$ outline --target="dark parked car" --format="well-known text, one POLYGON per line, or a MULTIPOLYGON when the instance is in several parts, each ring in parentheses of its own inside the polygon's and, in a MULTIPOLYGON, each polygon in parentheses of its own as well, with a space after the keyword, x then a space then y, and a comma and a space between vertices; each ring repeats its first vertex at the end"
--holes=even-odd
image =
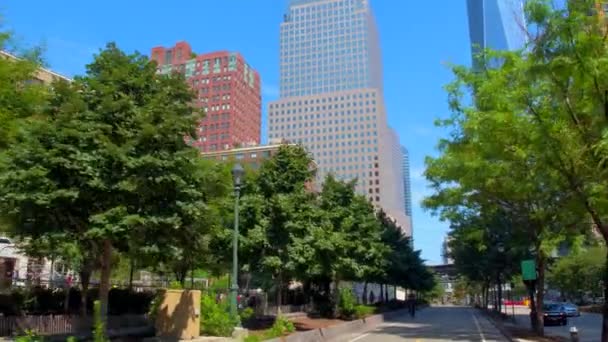
POLYGON ((548 304, 543 307, 544 313, 544 324, 547 325, 553 324, 562 325, 567 325, 568 321, 567 312, 566 314, 566 309, 563 305, 557 304, 548 304))

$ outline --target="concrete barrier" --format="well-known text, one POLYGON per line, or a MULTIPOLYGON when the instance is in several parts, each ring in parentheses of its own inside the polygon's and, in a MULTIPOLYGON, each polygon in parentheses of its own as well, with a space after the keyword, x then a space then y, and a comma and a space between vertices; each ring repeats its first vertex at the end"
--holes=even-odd
POLYGON ((374 329, 379 325, 386 321, 394 319, 399 316, 406 314, 408 310, 397 310, 381 314, 373 315, 363 319, 347 322, 337 325, 319 329, 295 333, 286 337, 272 339, 266 342, 333 342, 347 341, 355 335, 361 334, 374 329))

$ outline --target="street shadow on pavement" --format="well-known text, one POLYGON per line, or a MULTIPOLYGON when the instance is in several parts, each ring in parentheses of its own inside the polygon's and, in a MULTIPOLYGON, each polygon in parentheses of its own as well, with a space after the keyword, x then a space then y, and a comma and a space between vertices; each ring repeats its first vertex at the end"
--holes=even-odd
POLYGON ((504 340, 504 337, 497 332, 487 333, 482 337, 475 323, 472 310, 467 308, 459 307, 436 307, 423 310, 417 313, 415 318, 410 317, 409 315, 397 317, 386 321, 385 324, 374 330, 373 335, 377 337, 377 341, 382 341, 386 339, 398 337, 406 339, 464 341, 484 341, 504 340))

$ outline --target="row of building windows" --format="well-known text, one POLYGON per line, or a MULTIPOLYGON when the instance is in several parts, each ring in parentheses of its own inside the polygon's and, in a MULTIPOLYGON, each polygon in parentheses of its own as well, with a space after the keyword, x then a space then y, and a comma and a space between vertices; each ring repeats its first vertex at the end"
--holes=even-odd
POLYGON ((289 57, 295 55, 307 55, 311 56, 315 55, 319 58, 322 57, 322 52, 336 54, 340 51, 350 48, 367 46, 368 41, 368 37, 364 30, 354 31, 356 30, 335 30, 337 31, 313 32, 308 34, 302 33, 283 38, 279 42, 280 52, 279 57, 289 57))
MULTIPOLYGON (((317 121, 316 126, 321 126, 324 128, 310 129, 312 130, 305 129, 307 127, 315 127, 315 122, 307 122, 290 125, 291 124, 283 125, 279 126, 279 125, 269 127, 269 132, 276 131, 280 131, 289 130, 285 133, 289 136, 293 136, 313 134, 340 132, 340 131, 345 132, 356 130, 364 130, 365 128, 369 129, 376 128, 376 123, 370 124, 368 123, 365 127, 363 124, 350 126, 351 125, 344 125, 337 127, 327 127, 327 125, 323 124, 319 121, 317 121), (290 131, 290 129, 300 129, 303 128, 305 130, 294 131, 290 131)), ((360 132, 361 136, 365 136, 363 132, 360 132)), ((356 138, 358 133, 354 133, 356 138)), ((378 134, 374 133, 375 137, 378 134)))
POLYGON ((211 130, 212 131, 214 131, 220 129, 229 129, 230 127, 230 122, 221 122, 223 123, 219 123, 207 125, 203 125, 199 126, 199 131, 200 133, 204 133, 211 130))
POLYGON ((228 84, 224 84, 222 85, 215 86, 209 87, 202 87, 198 89, 199 93, 199 96, 203 96, 211 92, 215 93, 223 91, 230 91, 232 85, 228 84))
MULTIPOLYGON (((333 156, 335 155, 337 156, 341 154, 344 155, 354 154, 358 154, 358 156, 353 157, 355 161, 359 161, 359 156, 362 162, 366 161, 372 162, 372 155, 363 156, 359 155, 359 150, 360 149, 347 149, 339 150, 341 149, 331 150, 328 151, 326 150, 315 152, 314 151, 315 149, 319 150, 321 145, 316 145, 311 145, 307 147, 313 151, 313 153, 317 159, 321 160, 329 160, 325 158, 321 159, 321 157, 333 156)), ((374 155, 374 160, 377 161, 378 157, 374 155)), ((364 153, 363 149, 361 149, 360 153, 364 153)), ((323 148, 326 149, 326 147, 323 148)))
POLYGON ((227 140, 230 138, 230 134, 228 133, 224 133, 220 134, 211 134, 198 137, 200 142, 214 141, 219 140, 223 140, 221 141, 227 140))
POLYGON ((294 57, 295 63, 288 64, 288 58, 281 58, 280 70, 282 79, 288 79, 294 77, 300 77, 307 76, 306 81, 311 80, 313 76, 324 76, 324 78, 336 78, 336 75, 351 75, 354 70, 367 62, 367 54, 347 55, 342 56, 334 55, 330 52, 328 57, 317 59, 307 58, 306 56, 294 57), (328 73, 318 75, 312 73, 318 73, 321 72, 328 73))
POLYGON ((368 83, 369 77, 365 74, 360 77, 344 78, 341 79, 325 80, 318 79, 314 81, 307 82, 296 80, 289 82, 282 82, 280 87, 284 90, 295 91, 302 91, 309 90, 319 92, 332 92, 355 89, 365 87, 368 83))
POLYGON ((377 97, 375 92, 370 92, 368 93, 348 94, 344 95, 329 97, 318 98, 309 100, 303 100, 286 102, 274 103, 270 104, 269 108, 280 108, 300 106, 304 105, 313 104, 320 104, 329 103, 354 99, 373 98, 377 97))
MULTIPOLYGON (((270 115, 276 115, 293 114, 297 113, 318 111, 319 112, 323 111, 341 109, 355 107, 369 107, 371 103, 374 107, 376 104, 376 100, 365 100, 367 101, 352 102, 323 105, 312 106, 295 108, 291 109, 290 108, 273 111, 270 112, 270 115)), ((351 113, 348 109, 345 113, 345 111, 338 112, 342 115, 346 114, 348 115, 351 113)), ((270 109, 272 109, 274 105, 270 104, 270 109)), ((276 104, 273 108, 277 108, 276 104)), ((281 108, 285 108, 282 105, 281 108)), ((318 116, 321 114, 317 114, 317 118, 318 116)))
MULTIPOLYGON (((363 108, 358 110, 349 110, 337 112, 322 112, 320 109, 317 115, 317 119, 322 118, 336 116, 334 117, 343 116, 349 116, 358 114, 369 113, 376 113, 376 107, 371 108, 367 107, 364 111, 363 108)), ((288 114, 296 114, 296 108, 289 113, 284 110, 279 111, 269 112, 269 116, 274 116, 285 115, 286 117, 281 119, 291 119, 296 122, 296 117, 288 114)), ((315 118, 315 114, 305 115, 305 120, 311 119, 311 120, 315 118)), ((298 120, 302 120, 302 115, 298 116, 298 120)), ((281 118, 277 118, 275 123, 278 123, 281 118)), ((304 112, 308 112, 307 108, 304 108, 304 112)), ((301 109, 298 109, 297 112, 302 113, 301 109)), ((313 110, 309 110, 312 112, 313 110)))
POLYGON ((204 107, 202 108, 206 113, 209 112, 224 110, 230 110, 231 107, 230 104, 223 104, 221 105, 216 105, 209 107, 204 107))
MULTIPOLYGON (((317 142, 325 141, 328 139, 321 139, 320 137, 316 137, 316 140, 314 137, 308 138, 304 137, 306 138, 297 138, 287 139, 287 140, 299 143, 305 144, 317 142)), ((362 152, 360 153, 371 152, 378 152, 378 147, 362 147, 360 151, 362 152)), ((277 139, 286 137, 278 135, 272 136, 269 135, 269 138, 277 138, 277 139)), ((358 141, 354 140, 356 141, 349 141, 348 143, 350 144, 352 142, 354 146, 357 146, 358 142, 358 141)), ((351 146, 346 144, 347 142, 342 142, 345 143, 345 144, 341 146, 351 146)), ((362 142, 361 145, 364 145, 364 142, 362 142)))
MULTIPOLYGON (((346 124, 376 120, 376 115, 374 114, 362 116, 356 114, 363 114, 363 110, 345 110, 347 111, 333 112, 321 112, 320 114, 298 115, 298 117, 292 116, 288 116, 273 118, 269 118, 269 124, 274 124, 296 122, 304 124, 304 127, 315 126, 315 121, 318 127, 320 122, 322 126, 328 125, 346 124), (335 117, 343 117, 340 119, 330 119, 326 120, 326 118, 335 117), (308 120, 312 120, 313 122, 308 123, 308 120), (305 123, 301 121, 305 119, 305 123)), ((278 116, 270 112, 268 117, 278 116)), ((298 113, 302 113, 299 110, 298 113)), ((278 113, 278 111, 274 113, 278 113)))
POLYGON ((334 92, 339 91, 350 90, 360 88, 367 86, 368 82, 362 81, 357 84, 350 83, 346 84, 330 86, 318 87, 300 87, 292 85, 290 86, 282 86, 280 89, 281 96, 289 97, 298 96, 304 96, 317 95, 323 93, 334 92))
POLYGON ((231 96, 228 94, 225 94, 221 95, 214 95, 209 98, 205 97, 200 97, 199 100, 204 102, 208 102, 209 100, 214 101, 218 101, 222 100, 223 101, 230 100, 231 96))
MULTIPOLYGON (((351 139, 356 138, 363 137, 367 136, 368 137, 372 136, 372 133, 368 131, 369 132, 354 133, 332 134, 328 134, 320 136, 312 137, 299 137, 304 134, 296 132, 276 133, 269 133, 269 138, 291 138, 288 140, 296 140, 306 142, 322 141, 337 140, 351 139)), ((374 136, 377 136, 376 130, 374 136)))
POLYGON ((200 85, 206 84, 210 84, 210 81, 214 83, 222 81, 227 81, 231 80, 231 75, 226 75, 228 76, 221 76, 215 77, 210 80, 209 78, 200 78, 200 79, 193 77, 190 80, 191 85, 195 87, 197 87, 200 85))
POLYGON ((289 81, 310 82, 316 80, 330 80, 345 81, 364 76, 367 69, 367 55, 360 54, 358 58, 342 56, 331 56, 321 59, 313 59, 305 60, 304 57, 293 57, 281 59, 280 71, 281 71, 281 79, 284 83, 289 81))
MULTIPOLYGON (((315 158, 320 165, 333 165, 343 163, 341 164, 351 163, 355 163, 359 162, 358 157, 351 157, 347 158, 315 158)), ((354 170, 352 169, 358 170, 359 168, 364 169, 373 169, 378 167, 377 163, 373 164, 358 164, 348 165, 348 170, 354 170)), ((363 157, 360 159, 364 159, 363 157)))
MULTIPOLYGON (((325 144, 315 144, 307 145, 308 148, 314 151, 322 151, 324 156, 340 155, 341 149, 333 150, 334 147, 338 148, 341 147, 348 147, 359 146, 359 141, 355 140, 355 141, 342 142, 338 142, 334 144, 330 142, 325 144), (328 148, 332 149, 328 151, 325 150, 328 148)), ((356 148, 354 149, 343 149, 341 154, 358 154, 360 150, 356 148)), ((365 140, 361 140, 360 146, 365 145, 365 140)), ((371 145, 371 139, 367 141, 368 145, 371 145)), ((365 153, 364 148, 361 148, 361 153, 365 153)), ((376 139, 373 139, 374 143, 378 143, 376 139)))

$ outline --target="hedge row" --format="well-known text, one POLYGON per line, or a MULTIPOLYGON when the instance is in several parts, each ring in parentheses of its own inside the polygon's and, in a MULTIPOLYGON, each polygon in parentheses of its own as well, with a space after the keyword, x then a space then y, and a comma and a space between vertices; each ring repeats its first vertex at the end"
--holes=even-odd
MULTIPOLYGON (((36 314, 36 315, 47 314, 76 314, 80 313, 81 305, 81 293, 80 289, 74 288, 69 291, 68 306, 67 313, 65 309, 66 295, 67 290, 59 289, 31 288, 33 289, 25 290, 18 289, 6 294, 0 294, 0 313, 7 315, 36 314)), ((125 289, 110 289, 109 298, 109 305, 108 310, 110 315, 137 314, 144 314, 148 312, 152 301, 155 295, 154 291, 136 292, 125 289)), ((87 311, 92 314, 93 302, 99 298, 97 289, 90 289, 87 293, 87 311)))

